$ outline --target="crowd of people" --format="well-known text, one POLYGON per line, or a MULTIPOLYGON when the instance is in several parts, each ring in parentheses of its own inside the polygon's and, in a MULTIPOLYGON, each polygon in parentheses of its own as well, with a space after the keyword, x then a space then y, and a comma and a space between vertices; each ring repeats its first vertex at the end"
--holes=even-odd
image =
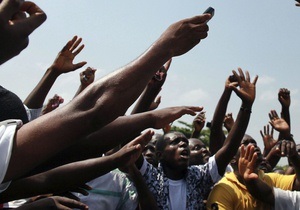
MULTIPOLYGON (((208 34, 208 21, 213 17, 209 14, 202 14, 176 22, 168 27, 156 41, 141 55, 127 65, 95 81, 96 68, 88 67, 80 73, 80 85, 75 92, 72 100, 64 106, 59 106, 65 101, 61 96, 55 95, 44 105, 47 95, 58 77, 81 68, 88 63, 84 61, 74 64, 74 59, 83 49, 82 39, 76 36, 66 43, 40 81, 24 101, 14 93, 0 86, 0 147, 1 151, 0 166, 0 196, 1 210, 14 208, 22 210, 33 209, 138 209, 189 210, 204 209, 300 209, 300 146, 295 143, 291 130, 290 108, 291 100, 290 91, 286 88, 281 88, 278 93, 278 100, 282 107, 280 117, 274 109, 269 114, 270 122, 260 132, 265 148, 259 148, 256 140, 246 133, 256 95, 256 83, 259 82, 258 76, 250 76, 250 72, 237 68, 225 80, 224 90, 217 104, 209 127, 210 133, 208 146, 199 138, 206 122, 204 106, 182 106, 159 109, 160 99, 159 93, 166 80, 173 57, 183 55, 200 43, 208 34), (193 131, 190 138, 178 131, 172 131, 170 124, 184 115, 196 116, 193 122, 193 131), (234 120, 232 113, 227 113, 227 108, 232 92, 240 99, 241 105, 234 120), (281 157, 288 157, 289 169, 277 171, 276 166, 281 157), (125 115, 128 109, 135 102, 131 115, 125 115), (278 132, 278 137, 274 138, 274 131, 278 132), (162 130, 156 133, 152 129, 162 130)), ((22 0, 1 0, 0 5, 0 65, 13 58, 29 45, 28 36, 46 20, 46 13, 34 3, 22 0)))

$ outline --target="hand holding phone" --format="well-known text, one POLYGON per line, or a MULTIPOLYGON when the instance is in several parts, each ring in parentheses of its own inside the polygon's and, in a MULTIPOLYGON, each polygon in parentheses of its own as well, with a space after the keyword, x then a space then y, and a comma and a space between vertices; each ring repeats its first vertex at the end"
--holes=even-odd
MULTIPOLYGON (((215 12, 214 8, 210 7, 209 7, 202 13, 205 14, 210 14, 211 15, 211 19, 213 17, 215 12)), ((208 19, 207 23, 209 21, 208 19)))

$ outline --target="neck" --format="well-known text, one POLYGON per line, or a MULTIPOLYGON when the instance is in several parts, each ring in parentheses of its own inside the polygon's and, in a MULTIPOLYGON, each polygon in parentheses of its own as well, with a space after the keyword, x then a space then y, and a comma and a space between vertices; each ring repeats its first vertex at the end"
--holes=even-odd
POLYGON ((167 178, 174 180, 178 180, 183 179, 187 171, 187 169, 182 170, 178 169, 174 169, 167 166, 162 165, 163 169, 164 172, 167 178))

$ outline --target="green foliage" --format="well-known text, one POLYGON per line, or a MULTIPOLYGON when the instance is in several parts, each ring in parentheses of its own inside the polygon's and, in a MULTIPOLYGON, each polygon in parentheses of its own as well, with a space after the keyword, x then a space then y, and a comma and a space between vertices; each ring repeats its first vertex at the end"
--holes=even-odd
MULTIPOLYGON (((185 122, 183 121, 179 121, 177 122, 181 124, 185 127, 171 126, 171 131, 177 131, 182 133, 188 138, 190 138, 192 133, 193 125, 185 122)), ((199 138, 208 148, 209 144, 210 129, 206 128, 201 131, 199 138)))

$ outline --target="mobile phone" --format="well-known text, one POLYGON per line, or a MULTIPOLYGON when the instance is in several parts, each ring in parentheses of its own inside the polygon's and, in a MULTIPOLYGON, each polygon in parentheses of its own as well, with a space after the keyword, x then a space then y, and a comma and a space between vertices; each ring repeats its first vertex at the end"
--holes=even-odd
MULTIPOLYGON (((203 14, 207 14, 207 13, 211 15, 211 19, 213 17, 215 12, 214 8, 210 7, 208 7, 203 13, 203 14)), ((207 20, 207 22, 208 22, 208 21, 207 20)))

